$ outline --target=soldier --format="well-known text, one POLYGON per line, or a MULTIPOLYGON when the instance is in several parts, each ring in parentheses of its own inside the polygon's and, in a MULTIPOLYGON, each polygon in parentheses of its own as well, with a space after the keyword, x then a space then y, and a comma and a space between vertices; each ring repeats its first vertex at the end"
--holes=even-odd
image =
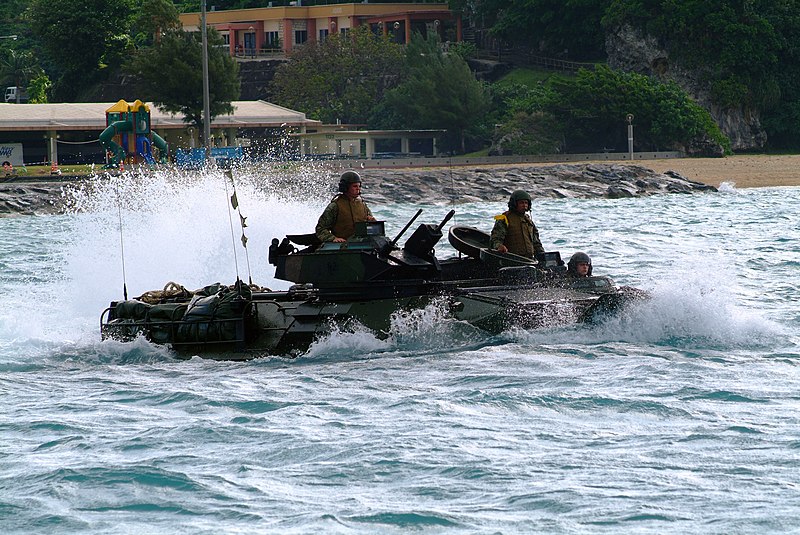
POLYGON ((319 218, 315 231, 317 238, 323 242, 334 242, 338 243, 345 242, 355 231, 355 222, 376 221, 369 208, 360 197, 361 189, 361 177, 356 171, 347 171, 341 175, 338 187, 339 193, 335 196, 319 218))
POLYGON ((509 210, 495 217, 495 224, 491 233, 490 242, 492 248, 502 253, 508 252, 533 259, 535 255, 545 253, 539 237, 538 230, 528 214, 531 208, 531 196, 523 190, 516 190, 511 194, 508 204, 509 210))
POLYGON ((592 275, 592 265, 590 256, 583 252, 577 252, 573 254, 568 263, 567 276, 577 278, 588 277, 592 275))

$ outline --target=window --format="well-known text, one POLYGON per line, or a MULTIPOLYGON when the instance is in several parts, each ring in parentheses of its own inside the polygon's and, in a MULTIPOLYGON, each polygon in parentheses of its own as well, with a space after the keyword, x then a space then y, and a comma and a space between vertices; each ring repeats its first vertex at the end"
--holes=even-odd
POLYGON ((327 38, 329 34, 329 30, 327 29, 320 29, 319 32, 319 41, 322 42, 327 38))
POLYGON ((302 44, 306 42, 308 38, 307 34, 307 30, 297 30, 293 33, 295 33, 295 44, 302 44))
POLYGON ((271 48, 275 48, 279 47, 279 41, 280 43, 279 35, 279 31, 270 31, 265 33, 265 41, 264 41, 267 46, 271 48))

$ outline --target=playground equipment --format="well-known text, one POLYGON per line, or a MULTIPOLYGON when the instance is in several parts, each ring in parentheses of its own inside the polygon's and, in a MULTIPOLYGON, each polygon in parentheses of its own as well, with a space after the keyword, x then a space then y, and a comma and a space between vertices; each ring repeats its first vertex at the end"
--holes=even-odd
POLYGON ((132 104, 122 100, 110 108, 106 110, 106 118, 107 128, 99 135, 99 140, 109 155, 106 167, 110 168, 119 167, 125 163, 131 164, 142 163, 153 164, 157 163, 152 152, 153 145, 159 150, 159 163, 167 163, 168 146, 165 140, 150 129, 151 119, 149 107, 137 99, 132 104))

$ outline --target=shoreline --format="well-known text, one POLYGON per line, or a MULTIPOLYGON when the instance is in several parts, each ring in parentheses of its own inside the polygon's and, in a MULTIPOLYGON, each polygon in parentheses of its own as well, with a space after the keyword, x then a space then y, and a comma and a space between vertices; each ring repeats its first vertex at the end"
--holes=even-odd
MULTIPOLYGON (((688 179, 718 188, 723 183, 731 183, 737 188, 780 187, 789 187, 800 186, 800 155, 736 155, 720 158, 675 158, 635 160, 632 165, 642 166, 658 173, 672 171, 688 179)), ((561 165, 580 164, 629 165, 628 160, 612 161, 591 160, 579 162, 547 162, 520 164, 481 164, 465 166, 475 168, 543 168, 561 165)), ((66 183, 86 178, 81 176, 55 175, 16 176, 12 177, 0 177, 0 183, 8 185, 37 182, 50 183, 66 183)), ((392 168, 392 170, 448 167, 443 162, 443 166, 431 166, 400 168, 392 168)), ((371 174, 379 175, 381 168, 369 170, 371 174)))
POLYGON ((718 187, 724 182, 731 183, 737 188, 780 187, 800 186, 800 155, 737 155, 721 158, 695 158, 663 159, 635 162, 660 173, 673 170, 688 179, 718 187))
POLYGON ((636 160, 632 164, 626 160, 612 161, 589 160, 580 162, 552 162, 508 165, 490 164, 475 167, 502 168, 516 167, 521 168, 543 168, 560 165, 577 164, 599 164, 604 165, 613 164, 622 166, 633 165, 644 167, 658 173, 674 172, 689 180, 701 183, 718 188, 723 183, 729 183, 738 189, 768 187, 800 187, 800 155, 735 155, 721 158, 675 158, 636 160))

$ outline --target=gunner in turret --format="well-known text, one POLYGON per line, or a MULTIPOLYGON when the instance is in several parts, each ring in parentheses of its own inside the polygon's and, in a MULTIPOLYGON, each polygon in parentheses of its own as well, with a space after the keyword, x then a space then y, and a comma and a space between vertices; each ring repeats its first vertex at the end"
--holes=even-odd
POLYGON ((529 214, 531 207, 531 196, 523 190, 516 190, 511 194, 508 204, 509 210, 494 217, 495 223, 490 237, 491 248, 503 253, 508 252, 532 259, 537 255, 545 252, 539 237, 538 231, 529 214))
POLYGON ((567 276, 575 278, 592 277, 592 264, 591 259, 588 254, 579 251, 573 254, 568 263, 567 276))
POLYGON ((369 208, 361 197, 361 177, 356 171, 347 171, 341 175, 338 187, 339 193, 335 196, 319 218, 315 231, 317 238, 323 242, 334 242, 339 243, 344 242, 355 233, 355 223, 375 220, 369 208))

